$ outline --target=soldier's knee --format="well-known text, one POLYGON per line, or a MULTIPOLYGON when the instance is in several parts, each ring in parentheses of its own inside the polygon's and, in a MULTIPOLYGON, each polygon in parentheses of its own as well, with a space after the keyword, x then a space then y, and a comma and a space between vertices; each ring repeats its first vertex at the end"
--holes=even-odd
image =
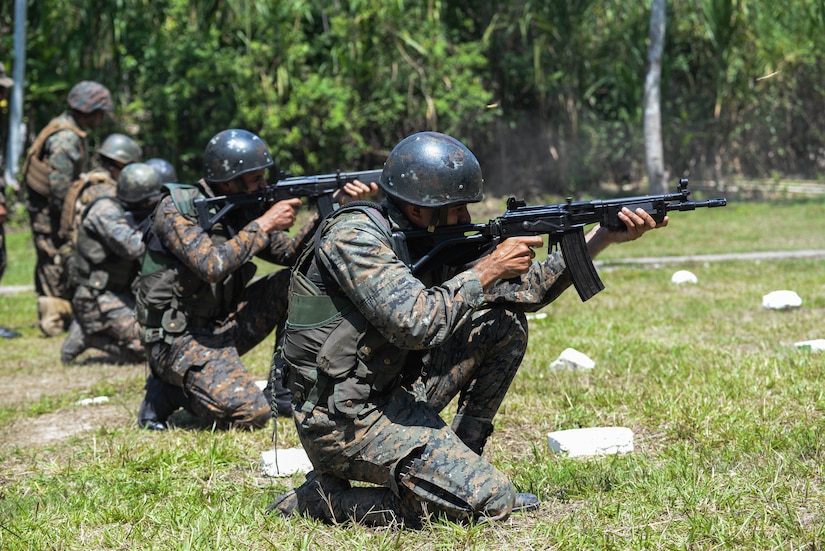
POLYGON ((485 312, 474 320, 481 340, 501 345, 505 345, 509 348, 521 348, 526 350, 528 335, 528 324, 525 312, 504 307, 497 307, 485 312))
POLYGON ((273 416, 272 411, 268 404, 261 405, 260 400, 256 400, 255 405, 249 404, 250 407, 243 407, 229 414, 229 420, 233 425, 240 428, 257 429, 264 428, 273 416))
POLYGON ((479 511, 481 517, 493 520, 504 520, 509 516, 513 509, 516 496, 516 491, 511 481, 502 473, 498 473, 498 476, 491 480, 489 485, 485 486, 486 493, 479 501, 481 507, 479 511))

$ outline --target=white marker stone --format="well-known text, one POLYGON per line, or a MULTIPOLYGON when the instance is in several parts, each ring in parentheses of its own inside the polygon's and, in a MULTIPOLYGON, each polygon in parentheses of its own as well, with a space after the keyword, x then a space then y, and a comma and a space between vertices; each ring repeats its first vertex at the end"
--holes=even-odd
POLYGON ((762 307, 769 309, 783 309, 796 308, 801 306, 802 300, 798 294, 792 291, 786 290, 777 290, 763 296, 762 301, 762 307))
POLYGON ((570 457, 580 457, 597 456, 632 452, 634 450, 633 433, 629 428, 621 427, 596 427, 592 428, 571 429, 548 433, 549 446, 554 452, 563 453, 570 457))
POLYGON ((304 449, 302 448, 290 448, 286 449, 275 449, 262 452, 261 467, 262 475, 269 477, 287 477, 297 472, 306 473, 312 470, 313 467, 304 449))
POLYGON ((575 371, 590 370, 595 367, 595 362, 586 355, 572 348, 567 348, 560 354, 559 358, 550 364, 550 368, 560 371, 575 371))
POLYGON ((813 352, 819 352, 825 350, 825 339, 815 339, 813 340, 796 342, 795 346, 799 348, 805 348, 809 349, 813 352))
POLYGON ((672 283, 677 284, 691 283, 694 284, 698 283, 698 279, 695 274, 689 271, 685 270, 679 270, 672 275, 671 280, 672 283))

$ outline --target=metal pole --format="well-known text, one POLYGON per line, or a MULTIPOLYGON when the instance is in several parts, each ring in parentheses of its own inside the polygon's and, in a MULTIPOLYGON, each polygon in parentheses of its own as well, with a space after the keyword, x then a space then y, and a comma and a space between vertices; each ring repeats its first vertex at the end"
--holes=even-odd
POLYGON ((16 177, 25 138, 25 126, 22 122, 23 95, 26 55, 26 32, 27 4, 26 0, 15 0, 14 37, 14 64, 12 76, 14 83, 11 96, 11 105, 9 121, 9 137, 7 145, 6 166, 4 177, 7 186, 10 186, 16 190, 20 188, 16 177))

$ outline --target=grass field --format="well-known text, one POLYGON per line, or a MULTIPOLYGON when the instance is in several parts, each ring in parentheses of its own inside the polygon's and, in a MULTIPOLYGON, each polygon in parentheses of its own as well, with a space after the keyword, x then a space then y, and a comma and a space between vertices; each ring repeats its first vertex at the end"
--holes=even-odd
MULTIPOLYGON (((428 549, 824 549, 825 541, 825 354, 795 347, 796 342, 825 337, 824 258, 644 265, 619 264, 627 258, 744 252, 825 249, 825 218, 821 199, 753 203, 731 201, 727 208, 673 214, 670 226, 633 243, 613 247, 598 258, 606 289, 583 305, 572 289, 543 311, 548 316, 530 321, 531 339, 525 361, 499 413, 485 456, 511 477, 519 490, 536 493, 544 502, 538 512, 513 516, 504 523, 467 526, 436 521, 419 532, 323 525, 309 520, 272 518, 263 512, 275 496, 302 479, 271 479, 260 476, 260 453, 272 447, 272 432, 213 431, 178 413, 174 418, 179 427, 162 434, 139 431, 134 424, 147 369, 142 365, 110 365, 102 354, 88 351, 77 366, 63 367, 58 360, 60 339, 41 339, 35 327, 34 293, 0 295, 0 323, 24 333, 22 338, 0 342, 0 550, 228 549, 428 549), (620 425, 634 431, 634 452, 587 460, 551 454, 546 433, 557 430, 620 425), (597 362, 590 372, 554 372, 548 366, 568 346, 583 352, 597 362), (762 295, 781 288, 798 292, 803 307, 783 312, 762 308, 762 295), (673 285, 669 280, 675 269, 688 269, 698 277, 698 284, 673 285), (107 404, 76 406, 77 400, 107 395, 107 404)), ((24 231, 8 235, 10 264, 2 285, 30 284, 32 247, 24 231)), ((267 375, 270 341, 248 354, 247 368, 262 379, 267 375)), ((277 421, 279 446, 299 445, 290 420, 277 421)), ((500 208, 489 203, 491 217, 500 208)))

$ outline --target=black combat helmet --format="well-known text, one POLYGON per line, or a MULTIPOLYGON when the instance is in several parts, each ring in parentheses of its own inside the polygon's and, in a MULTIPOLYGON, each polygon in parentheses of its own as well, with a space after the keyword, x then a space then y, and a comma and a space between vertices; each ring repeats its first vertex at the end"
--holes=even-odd
POLYGON ((158 174, 155 169, 145 163, 132 163, 125 167, 121 172, 118 178, 116 189, 117 198, 123 203, 132 205, 141 203, 151 198, 160 194, 162 185, 158 174))
POLYGON ((258 136, 248 131, 240 129, 228 129, 217 134, 210 140, 205 149, 204 156, 204 179, 211 184, 228 182, 246 173, 269 168, 275 164, 265 142, 258 136))
POLYGON ((106 137, 96 152, 102 156, 122 164, 127 165, 134 162, 140 161, 142 154, 142 150, 138 143, 128 136, 118 133, 113 133, 106 137))
POLYGON ((391 198, 402 202, 424 207, 436 208, 481 201, 483 197, 483 181, 481 169, 478 161, 472 152, 458 140, 450 136, 435 132, 421 132, 409 136, 396 145, 387 158, 379 182, 381 189, 391 198))
POLYGON ((176 170, 172 164, 164 159, 160 158, 152 158, 146 161, 147 164, 156 170, 160 178, 162 184, 171 183, 176 183, 178 180, 176 170))

